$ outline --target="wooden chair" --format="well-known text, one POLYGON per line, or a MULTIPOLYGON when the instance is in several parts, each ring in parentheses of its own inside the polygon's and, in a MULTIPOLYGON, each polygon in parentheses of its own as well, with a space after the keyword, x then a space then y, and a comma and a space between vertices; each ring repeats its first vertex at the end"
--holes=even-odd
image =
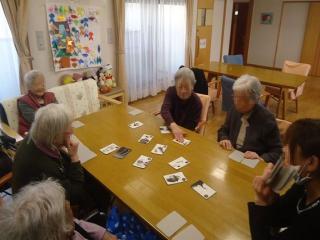
MULTIPOLYGON (((276 101, 277 103, 276 116, 278 117, 279 116, 279 112, 281 101, 286 97, 287 97, 291 100, 295 101, 296 105, 296 113, 298 113, 298 99, 303 93, 305 83, 301 84, 297 89, 289 89, 288 93, 288 97, 284 95, 284 89, 282 88, 270 86, 266 86, 265 91, 271 94, 269 95, 271 96, 267 96, 266 101, 266 106, 268 105, 270 97, 276 101)), ((310 72, 311 66, 310 64, 300 63, 298 63, 286 60, 284 63, 282 70, 283 72, 288 73, 306 76, 308 76, 309 72, 310 72)), ((285 109, 283 109, 284 113, 285 109)))
POLYGON ((202 105, 202 109, 201 114, 200 121, 197 126, 196 128, 196 132, 197 132, 203 136, 205 133, 206 125, 208 117, 208 112, 210 104, 210 100, 211 100, 209 96, 207 95, 201 94, 197 94, 199 97, 201 101, 202 105))
POLYGON ((288 128, 291 124, 291 122, 284 120, 280 119, 276 119, 277 124, 279 129, 281 140, 283 142, 285 134, 288 128))

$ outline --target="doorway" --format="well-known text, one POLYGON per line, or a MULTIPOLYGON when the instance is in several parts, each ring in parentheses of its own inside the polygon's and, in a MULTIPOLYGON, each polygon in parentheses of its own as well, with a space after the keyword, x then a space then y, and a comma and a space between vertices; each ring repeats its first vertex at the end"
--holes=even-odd
POLYGON ((252 13, 253 7, 253 0, 246 1, 235 1, 233 5, 232 21, 230 39, 229 54, 232 55, 238 54, 242 54, 244 59, 244 63, 248 62, 247 61, 247 56, 250 36, 251 20, 252 13))

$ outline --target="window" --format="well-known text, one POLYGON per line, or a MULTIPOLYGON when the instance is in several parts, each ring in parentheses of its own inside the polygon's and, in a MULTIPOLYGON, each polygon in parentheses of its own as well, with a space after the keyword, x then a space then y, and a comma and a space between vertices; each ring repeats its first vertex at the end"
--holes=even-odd
POLYGON ((127 0, 125 7, 125 36, 126 58, 126 66, 128 78, 129 92, 129 101, 133 101, 151 95, 155 95, 162 90, 166 90, 169 86, 173 84, 173 77, 179 66, 184 64, 185 58, 186 13, 186 5, 185 0, 152 0, 148 1, 138 0, 127 0))
POLYGON ((20 95, 19 71, 19 62, 16 50, 13 41, 10 29, 9 28, 8 23, 4 14, 1 4, 0 5, 0 54, 1 58, 0 59, 1 73, 0 80, 1 84, 0 91, 0 101, 10 98, 15 97, 20 95))

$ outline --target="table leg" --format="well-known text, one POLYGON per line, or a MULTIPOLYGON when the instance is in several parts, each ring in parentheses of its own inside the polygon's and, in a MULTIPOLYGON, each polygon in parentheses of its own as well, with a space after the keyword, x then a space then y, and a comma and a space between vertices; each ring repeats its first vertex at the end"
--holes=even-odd
POLYGON ((284 88, 282 92, 282 96, 281 96, 283 99, 283 104, 282 115, 282 119, 285 120, 286 112, 286 104, 287 100, 288 90, 287 88, 284 88))

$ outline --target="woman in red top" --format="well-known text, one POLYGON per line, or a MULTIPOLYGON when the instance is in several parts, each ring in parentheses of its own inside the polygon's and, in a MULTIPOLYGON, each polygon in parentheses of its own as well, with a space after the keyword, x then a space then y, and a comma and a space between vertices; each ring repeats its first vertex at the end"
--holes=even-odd
POLYGON ((28 91, 28 93, 18 99, 19 126, 19 134, 23 136, 28 132, 34 119, 35 112, 41 107, 47 105, 51 103, 57 103, 56 99, 54 94, 50 92, 46 92, 44 75, 39 71, 34 70, 27 72, 24 78, 26 87, 28 91))

